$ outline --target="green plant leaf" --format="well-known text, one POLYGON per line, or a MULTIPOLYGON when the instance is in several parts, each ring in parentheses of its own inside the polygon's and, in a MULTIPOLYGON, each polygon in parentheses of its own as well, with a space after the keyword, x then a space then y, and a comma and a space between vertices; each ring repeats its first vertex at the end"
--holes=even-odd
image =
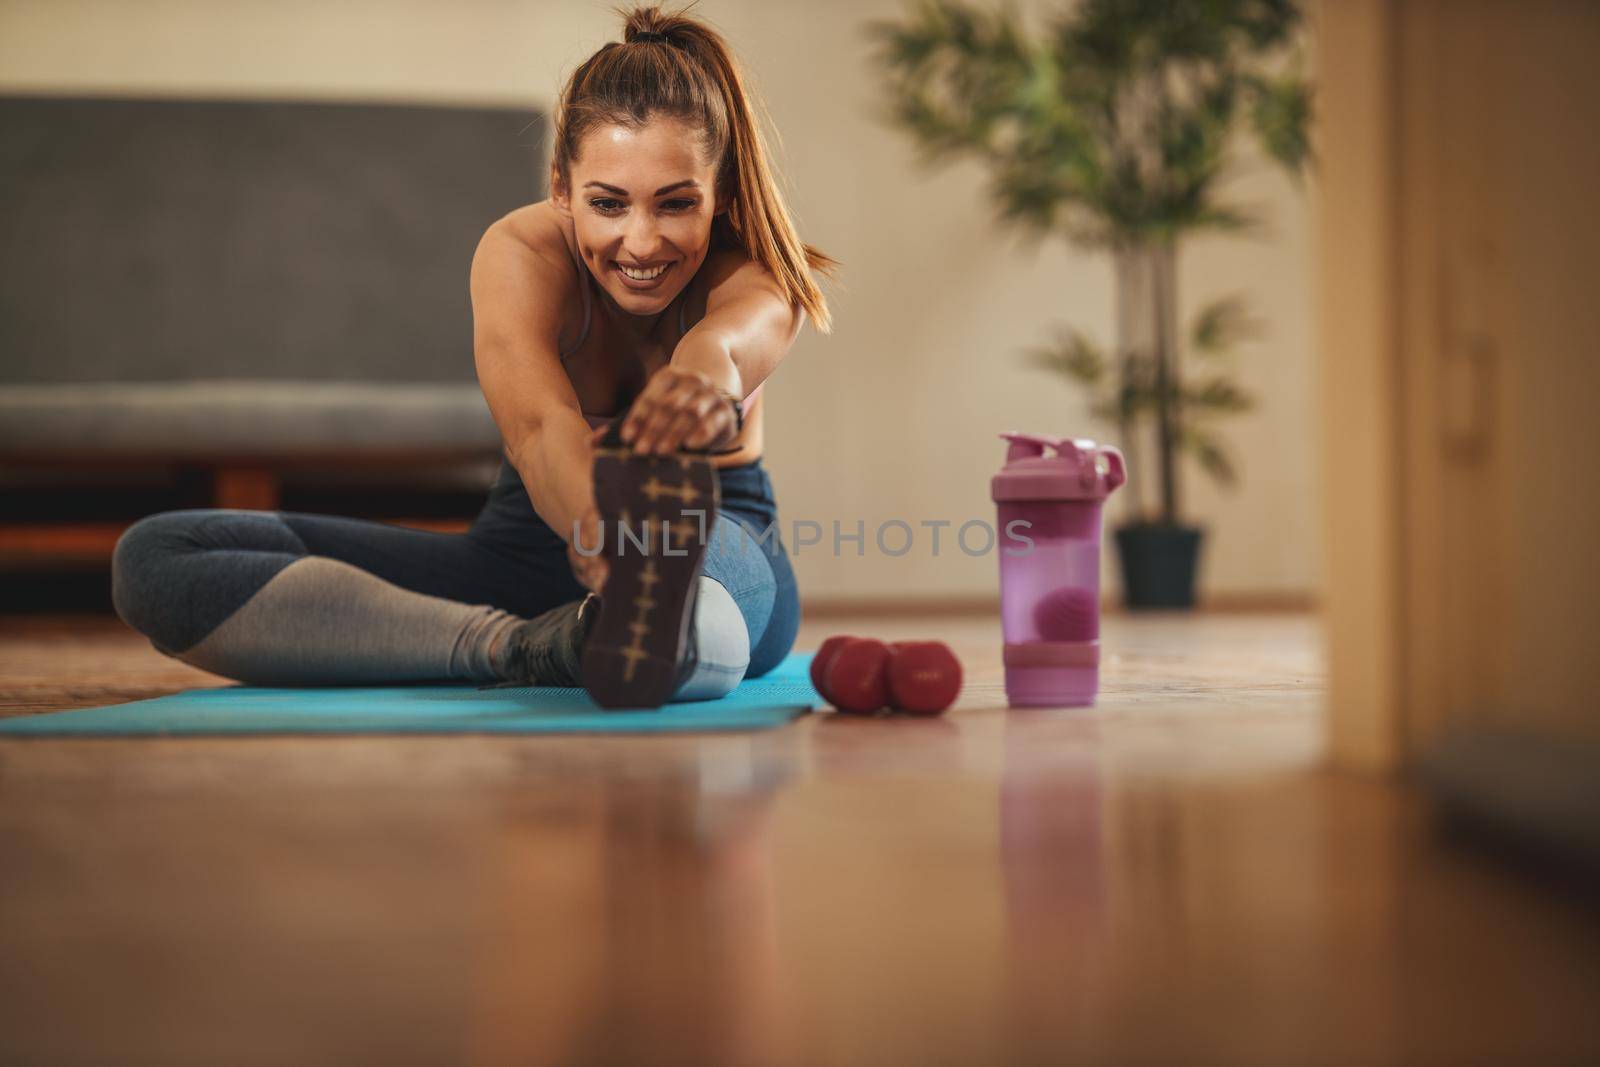
POLYGON ((1229 453, 1219 439, 1207 432, 1192 428, 1186 428, 1180 434, 1178 440, 1180 449, 1195 460, 1204 471, 1223 487, 1231 489, 1238 484, 1238 471, 1229 453))
POLYGON ((1100 348, 1080 331, 1074 328, 1060 330, 1053 343, 1027 349, 1025 355, 1029 363, 1036 368, 1061 374, 1087 386, 1098 386, 1105 377, 1106 360, 1100 348))
POLYGON ((1213 301, 1200 310, 1193 319, 1190 342, 1192 349, 1200 355, 1221 355, 1243 341, 1259 338, 1262 331, 1262 323, 1251 314, 1247 301, 1241 294, 1233 294, 1213 301))
POLYGON ((1184 412, 1194 412, 1208 416, 1240 413, 1251 410, 1254 406, 1254 397, 1230 380, 1219 376, 1186 383, 1181 392, 1180 403, 1184 412))
POLYGON ((1266 76, 1252 78, 1249 83, 1254 95, 1250 122, 1267 155, 1297 177, 1302 172, 1311 157, 1310 132, 1312 112, 1311 87, 1297 76, 1289 75, 1275 78, 1266 76))

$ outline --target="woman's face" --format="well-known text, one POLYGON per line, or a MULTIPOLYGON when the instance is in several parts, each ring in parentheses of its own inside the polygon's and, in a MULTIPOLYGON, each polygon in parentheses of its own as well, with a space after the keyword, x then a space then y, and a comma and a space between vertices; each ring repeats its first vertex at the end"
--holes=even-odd
POLYGON ((557 189, 556 206, 572 218, 579 252, 595 278, 623 311, 643 317, 661 312, 683 290, 709 252, 713 219, 719 208, 714 201, 715 168, 703 158, 701 132, 679 119, 657 116, 638 129, 612 125, 598 127, 588 133, 577 147, 578 158, 571 163, 571 189, 557 189))

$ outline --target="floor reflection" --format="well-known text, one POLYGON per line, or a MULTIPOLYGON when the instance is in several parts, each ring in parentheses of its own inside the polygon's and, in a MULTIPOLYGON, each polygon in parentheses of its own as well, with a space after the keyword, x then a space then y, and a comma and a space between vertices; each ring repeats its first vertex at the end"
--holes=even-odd
POLYGON ((1064 1035, 1083 1028, 1076 1020, 1098 1008, 1086 993, 1093 988, 1082 972, 1104 966, 1110 921, 1106 863, 1106 801, 1101 773, 1097 718, 1088 712, 1082 714, 1085 736, 1055 751, 1042 751, 1030 723, 1050 712, 1015 711, 1004 729, 1005 764, 1000 784, 1000 868, 1004 879, 1007 922, 1007 1060, 1019 1060, 1059 1046, 1064 1035))
POLYGON ((795 771, 793 737, 781 734, 711 739, 699 745, 694 759, 651 769, 623 766, 567 796, 560 819, 543 810, 516 819, 499 844, 494 922, 487 928, 472 1059, 483 1063, 564 1064, 649 1060, 669 1048, 674 1059, 700 1063, 777 1063, 786 1028, 779 977, 770 835, 766 832, 776 796, 795 771))

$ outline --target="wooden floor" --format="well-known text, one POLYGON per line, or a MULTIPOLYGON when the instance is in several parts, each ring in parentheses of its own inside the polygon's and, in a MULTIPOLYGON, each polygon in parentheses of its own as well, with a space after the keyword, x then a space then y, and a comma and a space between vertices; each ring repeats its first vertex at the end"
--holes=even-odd
MULTIPOLYGON (((1108 619, 1103 701, 1095 711, 1004 711, 992 619, 808 620, 802 648, 837 630, 945 637, 968 662, 963 702, 944 720, 858 720, 817 713, 788 728, 752 736, 0 742, 0 1063, 607 1064, 787 1065, 1600 1063, 1600 925, 1577 897, 1442 840, 1419 802, 1398 785, 1334 776, 1319 769, 1321 677, 1315 620, 1295 615, 1108 619)), ((219 681, 164 659, 112 621, 13 620, 0 625, 0 715, 120 701, 219 681)))

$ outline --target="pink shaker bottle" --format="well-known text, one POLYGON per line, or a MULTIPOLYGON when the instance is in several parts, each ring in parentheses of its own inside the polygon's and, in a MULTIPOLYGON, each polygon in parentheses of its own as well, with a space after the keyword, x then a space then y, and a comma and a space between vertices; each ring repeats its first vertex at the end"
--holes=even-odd
POLYGON ((1092 704, 1097 694, 1099 669, 1099 582, 1102 503, 1126 478, 1124 460, 1118 449, 1085 439, 1062 439, 1013 432, 1000 435, 1009 443, 1005 465, 992 481, 992 496, 998 507, 1002 622, 1006 689, 1010 706, 1080 706, 1092 704))

